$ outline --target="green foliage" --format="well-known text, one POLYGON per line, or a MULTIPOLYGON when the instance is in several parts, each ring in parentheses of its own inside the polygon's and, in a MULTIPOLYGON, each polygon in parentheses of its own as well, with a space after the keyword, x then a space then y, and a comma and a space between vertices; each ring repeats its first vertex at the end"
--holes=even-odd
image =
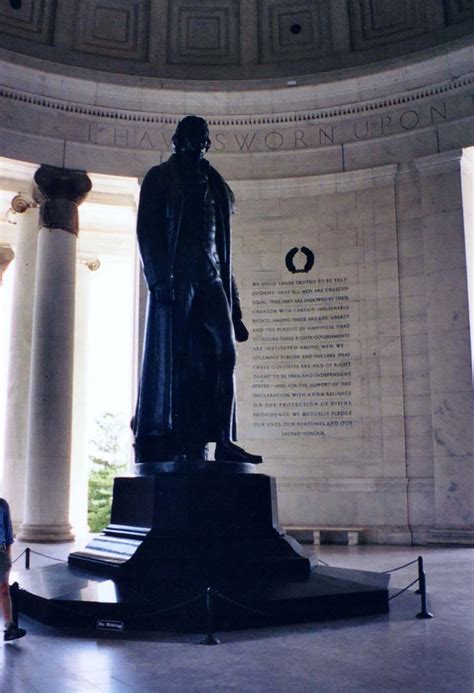
POLYGON ((96 437, 91 442, 92 452, 89 457, 91 464, 88 485, 88 522, 91 532, 99 532, 109 523, 113 489, 113 483, 115 476, 127 472, 127 467, 123 452, 127 451, 126 436, 127 429, 117 413, 105 412, 101 419, 96 421, 96 437))

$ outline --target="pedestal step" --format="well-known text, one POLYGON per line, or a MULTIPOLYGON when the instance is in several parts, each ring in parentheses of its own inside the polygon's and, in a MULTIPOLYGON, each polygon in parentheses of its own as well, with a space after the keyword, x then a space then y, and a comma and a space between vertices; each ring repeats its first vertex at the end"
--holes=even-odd
POLYGON ((189 475, 165 473, 154 476, 119 478, 115 479, 111 522, 102 534, 94 539, 83 549, 70 554, 69 565, 118 579, 146 582, 161 580, 178 580, 191 585, 197 580, 211 581, 236 577, 260 579, 265 578, 306 578, 311 571, 311 562, 297 542, 283 536, 278 526, 274 479, 260 474, 201 474, 189 475))
POLYGON ((208 583, 200 581, 185 585, 170 580, 143 585, 118 582, 61 564, 33 570, 15 571, 11 579, 19 583, 18 602, 19 611, 50 625, 87 629, 89 636, 96 629, 102 630, 104 622, 110 623, 116 630, 127 631, 135 629, 148 630, 203 632, 207 625, 206 598, 207 586, 213 589, 213 619, 216 630, 226 630, 310 621, 374 615, 389 612, 388 591, 390 575, 358 570, 317 566, 305 580, 274 580, 256 583, 250 577, 246 580, 208 583))

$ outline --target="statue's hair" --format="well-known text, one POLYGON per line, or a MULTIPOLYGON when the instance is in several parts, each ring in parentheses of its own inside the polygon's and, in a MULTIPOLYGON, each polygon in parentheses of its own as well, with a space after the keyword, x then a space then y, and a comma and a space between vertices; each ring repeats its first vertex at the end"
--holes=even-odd
POLYGON ((185 145, 189 132, 199 127, 205 130, 207 138, 206 150, 209 149, 211 142, 209 138, 209 129, 206 120, 198 116, 191 115, 183 118, 178 124, 175 132, 172 138, 172 141, 175 151, 180 149, 185 145))

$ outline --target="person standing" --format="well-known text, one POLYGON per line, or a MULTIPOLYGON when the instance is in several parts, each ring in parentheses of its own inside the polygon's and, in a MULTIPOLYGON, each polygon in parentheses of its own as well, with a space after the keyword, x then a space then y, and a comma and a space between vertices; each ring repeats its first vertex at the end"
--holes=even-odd
POLYGON ((4 636, 4 640, 7 641, 18 639, 26 635, 26 630, 18 627, 12 620, 12 604, 10 594, 9 579, 11 564, 11 546, 13 542, 13 535, 11 519, 8 503, 5 499, 0 498, 0 589, 1 605, 3 613, 5 626, 4 636))

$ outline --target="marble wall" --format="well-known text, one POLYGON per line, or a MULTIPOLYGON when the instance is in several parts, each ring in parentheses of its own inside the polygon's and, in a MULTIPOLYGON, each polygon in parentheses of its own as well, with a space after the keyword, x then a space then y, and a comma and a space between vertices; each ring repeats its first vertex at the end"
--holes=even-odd
MULTIPOLYGON (((355 69, 293 87, 235 85, 232 89, 196 85, 183 88, 81 73, 50 75, 39 62, 27 67, 0 59, 4 71, 0 93, 0 130, 4 135, 0 153, 11 158, 119 176, 142 177, 148 168, 169 156, 171 134, 182 114, 199 113, 209 120, 213 145, 209 158, 235 189, 238 209, 234 219, 234 263, 252 339, 239 347, 238 375, 240 440, 252 450, 265 454, 265 472, 277 477, 282 524, 360 526, 367 542, 473 542, 472 496, 472 385, 463 191, 461 169, 462 150, 474 144, 472 45, 465 41, 406 64, 400 61, 370 72, 355 69)), ((0 175, 0 185, 15 190, 7 175, 0 175)))
POLYGON ((472 486, 472 412, 470 400, 471 376, 466 291, 466 270, 459 152, 420 158, 413 164, 384 166, 352 172, 287 180, 268 180, 258 187, 235 183, 238 211, 234 223, 235 262, 244 308, 252 333, 251 341, 239 348, 239 378, 240 438, 264 454, 267 471, 277 477, 282 524, 364 527, 366 540, 400 543, 443 540, 466 541, 470 537, 472 486), (302 248, 314 254, 314 265, 305 273, 306 258, 302 248), (288 253, 295 247, 300 251, 288 269, 288 253))

